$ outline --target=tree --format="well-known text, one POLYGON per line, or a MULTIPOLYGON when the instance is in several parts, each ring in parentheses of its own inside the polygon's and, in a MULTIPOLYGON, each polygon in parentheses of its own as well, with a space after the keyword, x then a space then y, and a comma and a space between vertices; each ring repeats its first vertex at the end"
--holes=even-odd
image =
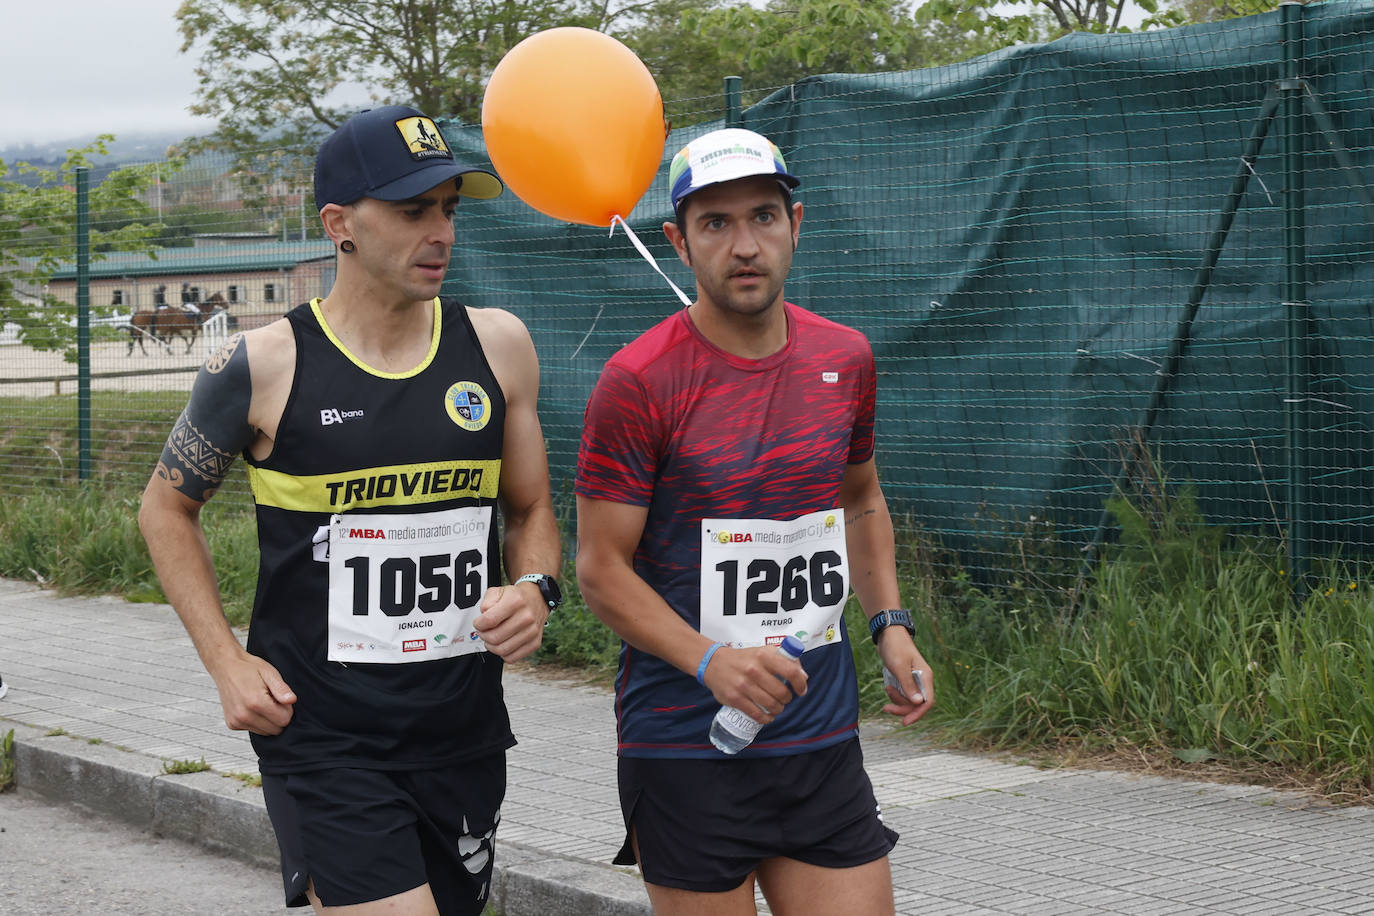
POLYGON ((934 0, 927 0, 916 12, 916 22, 928 29, 943 29, 966 37, 968 57, 1019 43, 1050 41, 1072 31, 1103 33, 1134 31, 1122 23, 1127 12, 1139 31, 1213 21, 1266 12, 1278 8, 1278 0, 1112 0, 934 0))
POLYGON ((355 110, 362 94, 375 104, 411 104, 434 116, 452 116, 472 123, 478 120, 485 81, 506 51, 528 35, 555 26, 605 27, 650 5, 604 0, 457 0, 451 3, 420 0, 185 0, 176 15, 183 40, 181 52, 200 51, 198 100, 190 111, 217 118, 223 138, 241 147, 244 140, 290 146, 334 129, 355 110))
POLYGON ((1211 22, 1269 12, 1279 7, 1279 0, 1175 0, 1171 4, 1171 8, 1177 11, 1184 22, 1191 23, 1211 22))
POLYGON ((532 33, 555 26, 580 26, 603 30, 643 15, 657 0, 360 0, 184 0, 176 15, 183 40, 182 53, 199 53, 197 99, 190 111, 218 119, 216 134, 187 144, 187 151, 212 148, 234 152, 237 160, 233 173, 249 203, 267 206, 276 188, 309 188, 317 143, 363 104, 410 104, 435 117, 448 116, 472 123, 478 122, 485 81, 507 50, 532 33))
POLYGON ((772 0, 762 8, 741 0, 660 0, 630 28, 614 34, 637 52, 656 77, 675 124, 720 117, 723 76, 742 76, 747 106, 768 92, 814 74, 841 72, 863 73, 910 69, 947 63, 990 50, 991 46, 942 23, 918 24, 905 0, 772 0))
POLYGON ((917 21, 928 27, 944 26, 965 34, 975 46, 983 46, 975 54, 1015 44, 1049 41, 1072 31, 1103 33, 1133 31, 1122 23, 1125 13, 1133 8, 1145 14, 1139 28, 1181 25, 1185 20, 1184 15, 1174 8, 1162 6, 1158 0, 1025 0, 1009 3, 998 0, 928 0, 916 12, 917 21))
POLYGON ((199 54, 197 100, 191 111, 219 119, 219 130, 206 144, 240 154, 236 176, 252 194, 273 183, 308 184, 313 151, 322 135, 338 126, 365 96, 373 104, 409 103, 433 115, 477 123, 486 80, 507 50, 533 33, 554 26, 576 25, 606 31, 636 51, 655 77, 666 101, 700 99, 701 111, 687 113, 687 121, 718 115, 722 77, 741 74, 750 87, 777 87, 814 73, 903 69, 941 63, 984 50, 977 41, 939 23, 919 29, 905 0, 772 0, 761 10, 746 0, 466 0, 449 4, 418 0, 185 0, 177 13, 184 53, 199 54))
POLYGON ((913 0, 770 0, 761 7, 753 0, 381 0, 184 0, 176 15, 183 40, 181 52, 199 55, 197 100, 191 111, 219 119, 217 133, 186 148, 228 150, 237 156, 233 173, 250 205, 270 207, 273 198, 310 186, 313 154, 320 140, 361 104, 411 104, 435 116, 477 123, 486 81, 507 50, 533 33, 554 26, 578 25, 611 33, 637 52, 656 78, 672 119, 681 124, 720 116, 722 77, 743 76, 750 103, 769 90, 817 73, 900 70, 951 63, 1017 43, 1049 40, 1069 30, 1120 31, 1123 14, 1134 7, 1147 16, 1146 25, 1172 25, 1200 15, 1191 9, 1244 9, 1273 0, 1164 0, 1189 7, 1159 7, 1160 0, 927 0, 912 13, 913 0))
MULTIPOLYGON (((0 324, 18 324, 21 341, 40 350, 61 350, 69 361, 75 361, 75 305, 63 302, 44 290, 58 268, 71 263, 76 258, 76 168, 91 166, 91 156, 106 154, 113 135, 102 135, 86 147, 68 150, 65 161, 53 171, 20 161, 8 166, 0 160, 0 324)), ((159 227, 151 221, 129 222, 124 218, 133 213, 148 219, 149 210, 139 197, 154 181, 153 165, 115 169, 89 189, 91 252, 103 250, 146 250, 159 227), (117 214, 121 217, 109 223, 99 218, 102 214, 117 214)), ((102 256, 93 252, 92 261, 102 256)))
POLYGON ((639 15, 619 21, 610 33, 633 50, 654 77, 665 102, 670 120, 679 125, 720 117, 722 77, 741 74, 740 61, 723 52, 717 36, 683 26, 683 18, 686 14, 721 9, 729 0, 661 0, 641 11, 639 15))
POLYGON ((681 21, 684 31, 697 32, 720 48, 724 55, 743 64, 743 71, 754 85, 783 86, 811 74, 834 72, 866 72, 907 69, 913 65, 919 36, 903 4, 895 0, 774 0, 761 9, 745 4, 685 12, 681 21))

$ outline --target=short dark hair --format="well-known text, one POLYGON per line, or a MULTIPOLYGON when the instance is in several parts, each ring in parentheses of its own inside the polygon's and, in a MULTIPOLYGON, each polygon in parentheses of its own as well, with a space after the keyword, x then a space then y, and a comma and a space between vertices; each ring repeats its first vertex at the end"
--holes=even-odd
MULTIPOLYGON (((684 218, 687 206, 693 195, 689 195, 680 201, 674 211, 674 222, 681 234, 686 238, 686 230, 684 218)), ((790 189, 780 182, 775 183, 782 196, 784 208, 790 223, 794 221, 792 193, 790 189)))

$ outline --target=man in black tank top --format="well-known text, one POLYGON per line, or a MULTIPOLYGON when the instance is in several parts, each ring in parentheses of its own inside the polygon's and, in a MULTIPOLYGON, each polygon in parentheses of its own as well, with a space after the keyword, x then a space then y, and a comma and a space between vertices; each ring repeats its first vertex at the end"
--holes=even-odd
POLYGON ((315 192, 324 230, 338 247, 337 281, 327 295, 262 328, 234 335, 202 368, 145 491, 139 521, 164 588, 218 688, 228 728, 250 731, 279 843, 287 906, 358 907, 350 912, 481 914, 492 870, 492 842, 505 789, 505 752, 514 742, 501 693, 501 664, 526 657, 539 646, 546 619, 557 605, 561 551, 537 406, 539 367, 530 336, 518 318, 498 309, 472 309, 438 297, 454 241, 453 217, 460 198, 493 199, 503 188, 495 174, 457 164, 434 123, 415 109, 391 106, 357 114, 323 142, 316 159, 315 192), (241 646, 224 617, 199 513, 240 453, 247 463, 259 522, 260 575, 247 647, 241 646))

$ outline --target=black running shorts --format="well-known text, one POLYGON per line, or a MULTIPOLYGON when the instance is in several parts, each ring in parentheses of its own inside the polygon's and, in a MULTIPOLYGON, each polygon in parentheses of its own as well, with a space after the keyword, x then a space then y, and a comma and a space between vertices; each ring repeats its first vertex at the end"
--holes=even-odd
POLYGON ((614 863, 636 864, 628 833, 632 830, 638 843, 642 875, 647 883, 699 892, 724 892, 738 887, 768 858, 785 857, 821 867, 847 868, 882 859, 894 846, 898 835, 883 824, 870 781, 864 769, 859 741, 855 739, 828 748, 793 756, 717 760, 709 759, 619 758, 619 788, 628 839, 614 863))
POLYGON ((429 883, 442 916, 478 916, 483 910, 489 893, 493 866, 493 840, 506 787, 505 753, 500 753, 459 765, 424 771, 392 771, 340 768, 289 774, 263 774, 264 798, 280 849, 286 906, 307 906, 306 887, 310 880, 324 906, 354 905, 389 897, 429 883))

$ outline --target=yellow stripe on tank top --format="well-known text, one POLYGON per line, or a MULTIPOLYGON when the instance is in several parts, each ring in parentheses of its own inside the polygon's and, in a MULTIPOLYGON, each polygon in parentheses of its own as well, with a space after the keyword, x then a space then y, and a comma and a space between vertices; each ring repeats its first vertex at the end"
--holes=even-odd
POLYGON ((324 317, 321 307, 323 299, 315 298, 310 301, 310 306, 315 317, 327 339, 348 359, 363 371, 380 378, 401 380, 414 377, 426 369, 433 361, 439 347, 442 328, 442 310, 439 298, 435 297, 432 302, 432 329, 430 346, 424 359, 412 369, 397 373, 388 372, 372 367, 350 351, 337 336, 324 317))
POLYGON ((437 462, 377 467, 320 475, 298 476, 247 464, 248 477, 255 501, 260 505, 305 512, 336 512, 383 506, 417 505, 459 498, 495 498, 498 494, 501 460, 493 459, 437 462))

